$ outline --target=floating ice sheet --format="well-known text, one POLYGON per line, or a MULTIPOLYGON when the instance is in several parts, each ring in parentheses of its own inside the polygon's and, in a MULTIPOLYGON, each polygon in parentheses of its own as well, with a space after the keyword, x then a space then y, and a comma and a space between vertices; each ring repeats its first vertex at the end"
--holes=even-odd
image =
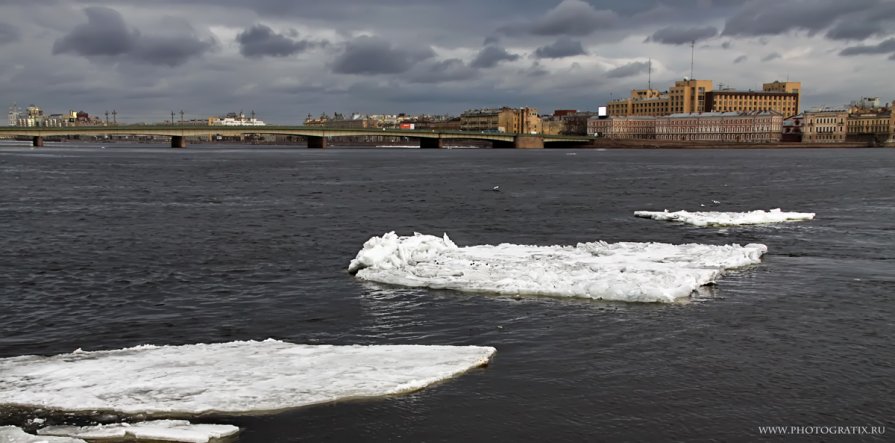
POLYGON ((744 212, 689 212, 684 210, 673 212, 665 210, 661 212, 651 211, 635 211, 634 216, 666 221, 676 221, 699 226, 717 225, 724 226, 760 224, 810 220, 815 217, 815 213, 784 212, 778 208, 767 211, 759 210, 744 212))
POLYGON ((718 246, 697 244, 674 245, 659 243, 610 243, 602 242, 580 243, 575 246, 538 246, 507 244, 459 247, 446 236, 440 237, 418 234, 400 237, 393 232, 368 240, 347 269, 361 279, 403 286, 507 294, 583 297, 596 299, 638 302, 670 302, 689 295, 700 286, 714 282, 724 270, 758 263, 768 248, 760 244, 718 246))
POLYGON ((0 443, 86 443, 86 441, 78 438, 38 436, 26 433, 21 428, 14 426, 0 426, 0 443))
POLYGON ((193 424, 185 420, 156 420, 133 423, 125 423, 91 426, 51 426, 38 430, 38 435, 59 436, 86 439, 92 441, 112 440, 117 441, 126 439, 139 441, 144 440, 192 443, 205 443, 214 438, 220 438, 232 436, 239 432, 239 428, 231 425, 199 424, 193 424))
POLYGON ((0 404, 76 411, 111 410, 127 413, 160 412, 188 414, 210 412, 239 413, 273 411, 349 398, 380 396, 416 390, 488 363, 496 349, 490 347, 398 345, 392 346, 356 346, 298 345, 269 339, 261 342, 253 341, 177 346, 141 346, 120 350, 71 353, 53 356, 23 356, 0 359, 0 404))

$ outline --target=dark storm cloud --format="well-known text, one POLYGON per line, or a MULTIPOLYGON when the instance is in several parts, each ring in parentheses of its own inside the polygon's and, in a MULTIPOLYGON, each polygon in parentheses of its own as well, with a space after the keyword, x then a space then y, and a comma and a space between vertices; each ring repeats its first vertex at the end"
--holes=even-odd
POLYGON ((521 57, 517 54, 510 53, 503 48, 493 45, 489 45, 482 49, 477 55, 470 65, 475 68, 492 68, 502 61, 515 61, 521 57))
POLYGON ((645 40, 648 41, 676 45, 684 44, 713 37, 718 34, 718 29, 713 26, 685 28, 671 26, 660 29, 645 40))
POLYGON ((18 29, 14 26, 10 25, 6 23, 0 22, 0 44, 12 43, 18 41, 20 38, 20 33, 18 29))
POLYGON ((776 52, 774 52, 764 56, 760 61, 765 62, 777 59, 782 58, 782 55, 776 52))
POLYGON ((851 0, 847 1, 831 0, 814 1, 802 0, 795 0, 790 2, 762 1, 748 4, 735 15, 726 21, 723 35, 738 36, 751 36, 774 35, 801 30, 813 34, 829 27, 840 18, 849 14, 869 8, 879 7, 879 0, 851 0))
POLYGON ((732 62, 735 64, 741 63, 747 61, 748 57, 746 55, 742 55, 738 57, 732 62))
POLYGON ((53 48, 53 54, 69 53, 84 56, 116 56, 125 54, 135 46, 138 33, 128 28, 121 14, 115 10, 104 7, 88 7, 83 10, 87 17, 87 23, 76 26, 71 32, 55 41, 53 48))
POLYGON ((870 54, 876 54, 895 53, 895 38, 890 38, 875 45, 867 46, 854 46, 843 49, 839 54, 844 56, 848 56, 870 54))
POLYGON ((200 56, 216 47, 216 43, 212 40, 201 40, 194 36, 189 35, 171 36, 147 36, 140 38, 129 55, 134 59, 148 64, 160 64, 172 67, 182 65, 190 59, 200 56))
POLYGON ((535 50, 535 56, 539 58, 561 58, 586 54, 581 42, 567 37, 561 37, 554 43, 546 46, 540 47, 535 50))
POLYGON ((598 10, 588 3, 581 0, 564 0, 540 18, 524 23, 517 23, 505 26, 500 29, 503 33, 510 35, 529 34, 551 36, 567 35, 572 36, 584 36, 589 35, 600 29, 609 28, 618 23, 619 19, 618 14, 610 10, 598 10))
POLYGON ((362 36, 348 42, 343 52, 335 60, 332 67, 334 72, 342 74, 394 74, 406 72, 419 62, 434 57, 436 53, 429 47, 413 47, 409 45, 403 45, 399 47, 394 47, 386 40, 376 37, 362 36))
POLYGON ((649 71, 650 67, 649 62, 634 62, 627 64, 611 70, 606 73, 606 77, 611 78, 617 78, 628 77, 647 72, 649 71))
POLYGON ((237 35, 236 40, 240 46, 240 52, 243 56, 257 58, 265 56, 284 57, 293 55, 304 51, 319 44, 308 40, 296 40, 285 35, 274 32, 270 27, 262 24, 258 24, 244 30, 244 31, 237 35))
POLYGON ((83 10, 87 18, 87 23, 76 26, 72 31, 55 41, 53 47, 53 54, 70 54, 88 57, 124 57, 132 61, 150 64, 161 64, 169 66, 178 66, 193 57, 198 57, 217 46, 213 39, 203 40, 194 35, 189 29, 167 35, 154 35, 142 36, 138 30, 129 29, 122 16, 115 10, 104 7, 88 7, 83 10))
POLYGON ((412 73, 409 77, 410 81, 416 83, 440 83, 465 80, 469 80, 476 77, 476 71, 468 66, 460 59, 453 58, 432 63, 422 67, 417 71, 412 73))

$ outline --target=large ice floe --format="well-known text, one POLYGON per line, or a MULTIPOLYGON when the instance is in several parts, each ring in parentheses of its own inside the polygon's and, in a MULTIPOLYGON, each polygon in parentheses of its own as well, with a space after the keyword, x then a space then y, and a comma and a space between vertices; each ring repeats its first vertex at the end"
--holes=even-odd
POLYGON ((15 426, 0 426, 0 443, 86 443, 86 441, 78 438, 62 437, 41 436, 29 434, 20 428, 15 426))
POLYGON ((595 299, 637 302, 670 302, 689 295, 700 286, 714 282, 724 270, 758 263, 768 247, 761 244, 715 246, 698 244, 635 243, 631 242, 611 243, 601 242, 579 243, 575 246, 539 246, 508 244, 459 247, 445 235, 440 237, 416 233, 412 236, 401 236, 391 233, 370 238, 349 265, 348 270, 362 280, 412 287, 505 294, 583 297, 595 299))
POLYGON ((191 414, 212 412, 233 413, 268 412, 349 398, 381 396, 412 391, 458 375, 472 368, 486 365, 495 351, 492 347, 400 345, 375 346, 300 345, 269 339, 264 341, 249 341, 178 346, 159 346, 147 345, 118 350, 86 352, 82 351, 54 356, 23 356, 0 359, 0 404, 71 411, 111 410, 127 413, 168 413, 191 414))
POLYGON ((112 440, 119 441, 127 439, 139 441, 143 440, 190 443, 205 443, 212 439, 218 439, 235 435, 239 432, 239 428, 231 425, 201 424, 193 424, 185 420, 156 420, 134 423, 124 423, 90 426, 51 426, 38 430, 37 433, 42 436, 57 436, 84 439, 92 442, 112 440))
POLYGON ((748 225, 811 220, 815 217, 815 213, 784 212, 778 208, 767 211, 759 210, 744 212, 715 212, 711 211, 701 212, 689 212, 684 210, 673 212, 666 210, 660 212, 656 211, 635 211, 634 216, 666 221, 675 221, 698 226, 707 226, 711 225, 722 226, 748 225))

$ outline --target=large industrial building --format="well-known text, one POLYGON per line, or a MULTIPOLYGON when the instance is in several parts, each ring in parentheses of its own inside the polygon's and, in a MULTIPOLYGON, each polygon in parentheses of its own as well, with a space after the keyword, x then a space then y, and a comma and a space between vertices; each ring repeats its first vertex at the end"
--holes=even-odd
POLYGON ((677 82, 667 91, 663 92, 653 89, 634 89, 628 98, 610 101, 607 106, 609 116, 665 116, 675 114, 710 112, 739 112, 772 111, 787 117, 798 114, 799 110, 800 82, 778 82, 764 83, 761 91, 743 91, 727 88, 714 91, 712 80, 702 80, 684 79, 677 82))

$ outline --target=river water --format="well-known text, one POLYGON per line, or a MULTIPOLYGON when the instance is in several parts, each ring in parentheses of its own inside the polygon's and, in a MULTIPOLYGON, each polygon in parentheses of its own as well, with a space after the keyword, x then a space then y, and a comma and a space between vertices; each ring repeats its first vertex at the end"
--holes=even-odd
MULTIPOLYGON (((491 365, 410 395, 322 405, 262 416, 202 417, 200 421, 238 424, 243 442, 338 441, 750 441, 760 437, 759 426, 891 426, 895 408, 895 149, 651 150, 326 149, 196 145, 184 150, 142 145, 60 145, 38 148, 0 146, 0 357, 120 348, 146 344, 181 344, 274 338, 296 343, 489 345, 499 349, 491 365), (359 282, 345 268, 368 238, 388 232, 446 234, 459 245, 510 243, 552 245, 601 240, 723 244, 765 243, 770 249, 760 265, 732 272, 691 300, 674 304, 632 304, 531 297, 519 298, 383 286, 359 282), (635 210, 749 210, 778 208, 818 214, 814 221, 753 227, 702 228, 632 217, 635 210)), ((0 424, 19 424, 29 413, 0 411, 0 424)))

